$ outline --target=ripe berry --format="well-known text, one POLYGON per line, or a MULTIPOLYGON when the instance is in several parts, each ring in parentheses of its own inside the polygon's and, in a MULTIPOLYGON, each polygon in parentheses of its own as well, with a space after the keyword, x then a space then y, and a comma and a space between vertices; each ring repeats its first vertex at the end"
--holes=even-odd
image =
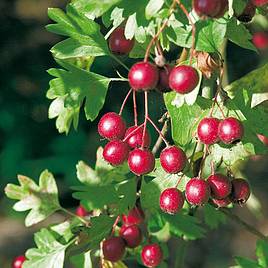
POLYGON ((263 135, 259 134, 257 135, 260 140, 261 141, 262 141, 264 145, 268 146, 268 137, 267 137, 263 135))
POLYGON ((172 147, 168 147, 161 152, 160 157, 160 161, 161 165, 166 172, 168 173, 175 174, 179 172, 185 168, 187 162, 187 158, 185 153, 183 150, 176 146, 170 146, 172 147))
POLYGON ((122 216, 122 220, 124 224, 124 225, 129 226, 133 225, 137 225, 141 224, 144 220, 144 213, 140 208, 136 207, 135 207, 129 211, 128 215, 124 215, 122 216))
POLYGON ((17 257, 13 260, 12 264, 12 268, 22 268, 23 263, 26 261, 26 257, 23 255, 17 257))
POLYGON ((193 3, 193 7, 195 11, 200 17, 205 16, 213 17, 217 15, 220 11, 221 7, 221 0, 194 0, 193 3))
POLYGON ((205 118, 203 119, 202 119, 198 126, 197 133, 199 140, 203 143, 208 145, 216 143, 219 139, 218 134, 218 129, 220 121, 216 118, 205 118))
POLYGON ((237 18, 239 21, 247 23, 250 22, 255 15, 256 11, 256 7, 249 1, 242 13, 237 16, 237 18))
POLYGON ((81 217, 85 217, 85 216, 89 215, 88 211, 81 205, 77 207, 76 211, 76 215, 81 217))
POLYGON ((268 4, 268 0, 251 0, 252 4, 256 6, 262 6, 268 4))
POLYGON ((162 261, 163 258, 163 254, 161 248, 158 244, 150 244, 145 246, 144 246, 141 253, 141 257, 143 264, 147 267, 155 267, 159 265, 162 261))
POLYGON ((157 87, 158 90, 162 92, 166 92, 170 91, 169 82, 169 78, 171 70, 172 72, 173 67, 167 64, 162 68, 159 68, 159 81, 157 87))
POLYGON ((139 148, 135 149, 129 153, 128 162, 129 167, 132 172, 138 176, 150 173, 154 169, 155 165, 155 160, 154 156, 151 151, 150 151, 146 149, 137 149, 139 148))
POLYGON ((161 193, 159 203, 160 201, 160 207, 163 212, 170 214, 175 214, 181 210, 183 206, 184 202, 184 198, 182 193, 176 188, 168 188, 161 193))
POLYGON ((211 200, 214 205, 219 208, 223 207, 227 207, 231 202, 231 200, 229 196, 223 199, 213 199, 211 200))
POLYGON ((248 199, 250 195, 250 187, 247 181, 243 179, 236 179, 232 180, 232 189, 231 198, 234 204, 235 203, 236 203, 240 205, 244 204, 248 199))
POLYGON ((111 141, 105 145, 103 152, 103 158, 109 163, 115 166, 121 165, 122 164, 127 160, 129 152, 129 148, 127 144, 125 142, 118 140, 114 141, 111 141))
POLYGON ((132 89, 137 90, 144 90, 144 91, 155 88, 158 82, 159 78, 159 74, 158 70, 156 66, 148 62, 139 62, 135 64, 131 67, 131 68, 128 75, 129 81, 129 83, 132 89))
POLYGON ((255 34, 254 32, 253 38, 252 40, 254 44, 257 48, 261 50, 265 50, 268 49, 268 32, 256 32, 255 34))
POLYGON ((123 256, 125 252, 125 244, 124 240, 120 237, 113 237, 106 239, 103 243, 102 247, 104 258, 105 259, 112 262, 116 262, 122 259, 123 256))
POLYGON ((139 246, 142 241, 142 234, 140 229, 137 225, 133 225, 129 226, 123 225, 120 230, 120 236, 125 240, 127 247, 131 248, 135 248, 135 247, 139 246))
POLYGON ((181 94, 185 94, 190 92, 194 90, 198 84, 199 80, 199 76, 197 72, 193 67, 185 65, 181 65, 173 68, 170 74, 169 79, 169 85, 171 89, 181 94))
POLYGON ((135 42, 134 39, 126 39, 124 32, 124 28, 120 28, 120 27, 113 31, 109 38, 109 46, 111 51, 115 54, 123 55, 127 54, 131 51, 133 47, 135 42))
MULTIPOLYGON (((143 130, 145 128, 141 127, 136 131, 134 130, 138 128, 138 126, 133 126, 129 128, 128 128, 126 132, 125 137, 129 136, 126 142, 129 146, 129 147, 134 148, 140 147, 142 146, 143 130), (134 132, 133 133, 133 134, 130 133, 134 132)), ((151 138, 149 133, 147 129, 145 130, 144 143, 144 147, 147 148, 149 147, 151 142, 151 138)))
POLYGON ((122 139, 124 136, 126 130, 126 126, 125 122, 121 116, 113 112, 108 112, 110 113, 105 114, 100 120, 98 124, 98 131, 101 136, 109 140, 122 139))
POLYGON ((220 0, 220 7, 219 12, 213 17, 215 18, 219 18, 223 17, 228 8, 228 0, 220 0))
POLYGON ((221 174, 214 174, 210 176, 209 177, 207 180, 211 190, 211 196, 216 199, 223 199, 227 197, 231 192, 232 185, 228 177, 221 174))
POLYGON ((206 204, 210 196, 210 190, 209 186, 207 182, 201 179, 197 178, 192 178, 187 184, 186 186, 185 193, 187 201, 192 205, 200 206, 206 204))
POLYGON ((238 119, 231 117, 230 117, 221 121, 219 125, 218 131, 218 135, 221 141, 226 144, 230 144, 241 139, 243 136, 244 132, 244 128, 242 124, 238 119))

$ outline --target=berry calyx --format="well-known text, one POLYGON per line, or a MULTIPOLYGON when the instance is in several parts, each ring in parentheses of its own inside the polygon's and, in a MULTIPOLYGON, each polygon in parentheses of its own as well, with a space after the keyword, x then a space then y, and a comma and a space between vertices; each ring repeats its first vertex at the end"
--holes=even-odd
POLYGON ((230 204, 232 203, 231 199, 229 196, 223 199, 213 199, 211 200, 214 205, 218 208, 226 207, 230 204))
POLYGON ((243 205, 248 200, 251 192, 250 189, 250 187, 247 181, 243 179, 235 179, 233 180, 232 181, 232 189, 231 198, 233 202, 234 203, 238 203, 236 204, 243 205))
POLYGON ((132 248, 139 246, 142 241, 142 234, 140 229, 137 225, 133 225, 129 226, 123 225, 121 228, 119 233, 120 235, 124 240, 127 246, 127 247, 132 248))
POLYGON ((220 120, 216 118, 208 117, 210 118, 205 118, 201 120, 198 126, 197 133, 199 140, 203 143, 208 145, 213 144, 219 141, 218 133, 218 129, 220 121, 220 120))
POLYGON ((197 178, 193 178, 186 184, 185 194, 187 201, 192 205, 199 206, 203 205, 208 202, 208 200, 210 196, 210 190, 209 186, 207 182, 201 179, 197 178))
POLYGON ((111 141, 105 145, 103 152, 103 158, 109 163, 114 166, 117 166, 122 164, 127 160, 129 152, 129 148, 127 144, 125 142, 118 140, 114 140, 116 141, 111 141))
POLYGON ((129 153, 128 162, 129 167, 132 172, 138 176, 150 173, 154 169, 155 165, 155 158, 151 151, 150 151, 146 149, 142 149, 136 148, 138 149, 135 149, 129 153))
POLYGON ((88 211, 81 205, 79 205, 76 210, 76 215, 80 217, 84 217, 89 215, 88 211))
POLYGON ((161 247, 157 244, 150 244, 145 246, 144 246, 141 253, 141 257, 143 264, 147 267, 155 267, 159 265, 162 261, 163 257, 163 253, 161 247))
POLYGON ((139 62, 135 64, 131 67, 131 68, 128 75, 129 81, 129 83, 132 89, 138 91, 138 90, 142 90, 144 91, 149 90, 155 88, 157 84, 159 79, 159 75, 158 68, 154 65, 148 62, 139 62))
POLYGON ((253 38, 252 40, 255 46, 260 50, 264 50, 268 49, 268 32, 257 32, 253 34, 253 38))
POLYGON ((115 54, 123 55, 127 54, 131 51, 133 47, 135 42, 134 39, 127 39, 125 36, 124 32, 124 28, 119 27, 112 32, 109 38, 109 47, 111 51, 115 54))
POLYGON ((190 92, 194 90, 198 84, 199 80, 199 76, 198 73, 195 68, 185 65, 181 65, 173 68, 169 76, 169 85, 171 89, 181 94, 185 94, 190 92))
POLYGON ((128 215, 122 215, 122 220, 125 226, 138 225, 140 225, 144 220, 144 213, 140 208, 136 207, 134 207, 129 211, 128 215))
POLYGON ((262 6, 268 4, 268 0, 251 0, 251 3, 256 6, 262 6))
POLYGON ((122 259, 123 256, 125 252, 125 244, 124 240, 120 237, 113 237, 106 239, 103 243, 102 247, 104 258, 105 259, 112 262, 116 262, 122 259))
POLYGON ((171 72, 173 68, 173 67, 167 64, 162 68, 159 68, 159 81, 157 87, 158 90, 162 92, 166 92, 170 91, 169 82, 169 77, 171 72))
POLYGON ((237 15, 237 18, 239 21, 247 23, 250 22, 255 15, 256 11, 256 7, 249 1, 248 3, 241 14, 237 15))
POLYGON ((207 180, 211 190, 211 196, 216 199, 223 199, 227 197, 231 192, 232 188, 232 185, 228 177, 221 174, 214 174, 210 176, 209 176, 207 180))
POLYGON ((244 132, 244 128, 242 124, 238 119, 231 117, 230 117, 221 121, 219 125, 218 131, 218 135, 221 141, 226 144, 230 144, 234 142, 242 139, 244 132))
POLYGON ((13 260, 12 264, 12 268, 22 268, 23 263, 26 261, 26 257, 23 255, 19 256, 18 256, 13 260))
POLYGON ((125 136, 126 126, 125 122, 121 116, 113 112, 110 112, 103 115, 98 124, 98 131, 101 136, 109 140, 112 140, 121 139, 125 136))
POLYGON ((176 146, 171 146, 166 148, 161 152, 160 157, 160 161, 161 165, 166 172, 168 173, 175 174, 181 171, 185 168, 187 162, 187 158, 185 153, 183 150, 176 146))
MULTIPOLYGON (((125 141, 129 146, 129 147, 134 148, 141 147, 143 142, 143 127, 133 126, 128 128, 125 134, 125 141), (129 138, 126 139, 126 136, 127 137, 129 138), (140 129, 137 129, 138 128, 140 129), (134 134, 131 134, 132 133, 134 134)), ((151 138, 149 133, 147 129, 145 130, 144 143, 144 147, 147 148, 149 147, 151 142, 151 138)))
POLYGON ((194 0, 193 3, 193 7, 198 16, 203 17, 203 16, 214 17, 218 14, 219 14, 221 7, 221 0, 194 0))
POLYGON ((166 213, 171 214, 175 214, 181 210, 184 204, 184 198, 182 192, 176 188, 168 188, 161 193, 159 201, 161 210, 166 213))

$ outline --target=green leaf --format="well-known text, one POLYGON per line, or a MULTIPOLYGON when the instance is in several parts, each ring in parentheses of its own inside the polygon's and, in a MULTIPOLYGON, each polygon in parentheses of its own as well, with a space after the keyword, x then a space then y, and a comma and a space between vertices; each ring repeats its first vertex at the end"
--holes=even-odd
POLYGON ((57 62, 68 70, 60 69, 52 69, 48 70, 48 73, 56 78, 52 79, 49 84, 50 86, 46 96, 50 99, 59 99, 58 101, 53 103, 49 114, 51 119, 58 116, 57 127, 59 131, 68 133, 72 121, 76 129, 78 122, 78 114, 85 98, 85 109, 86 119, 93 121, 97 117, 99 112, 103 106, 108 88, 111 79, 94 73, 85 71, 65 62, 59 61, 57 62), (62 101, 64 101, 64 108, 62 105, 62 101))
POLYGON ((211 205, 207 204, 208 205, 205 205, 203 209, 204 213, 204 218, 205 222, 211 229, 215 229, 218 228, 219 225, 226 222, 226 218, 224 214, 213 207, 211 205))
POLYGON ((145 12, 147 20, 148 19, 150 19, 156 15, 162 7, 164 3, 164 0, 150 0, 147 6, 146 7, 145 12))
POLYGON ((257 262, 249 259, 240 257, 236 257, 235 260, 236 262, 239 266, 239 268, 261 268, 261 266, 259 266, 257 262))
POLYGON ((89 251, 87 252, 79 255, 73 256, 71 257, 71 261, 73 265, 77 268, 92 268, 94 267, 91 259, 91 251, 89 251))
POLYGON ((31 179, 22 175, 18 175, 20 186, 12 184, 8 184, 5 189, 6 196, 11 199, 20 200, 13 206, 14 210, 19 211, 24 211, 31 210, 27 216, 25 220, 25 225, 30 226, 44 220, 53 213, 61 208, 58 199, 58 191, 56 183, 54 178, 52 174, 46 170, 41 173, 39 180, 39 186, 31 179))
POLYGON ((127 39, 131 39, 133 38, 138 27, 136 17, 136 13, 135 13, 130 16, 129 17, 127 20, 125 27, 125 35, 127 39))
POLYGON ((259 240, 257 241, 256 254, 258 258, 258 262, 260 266, 264 268, 267 267, 268 267, 268 244, 267 242, 262 240, 259 240))
POLYGON ((36 233, 34 237, 37 248, 27 250, 26 255, 27 259, 23 265, 24 268, 37 268, 35 267, 44 268, 63 268, 64 264, 65 252, 66 248, 73 242, 70 242, 65 245, 60 244, 54 237, 51 232, 46 229, 42 229, 37 233, 36 233))

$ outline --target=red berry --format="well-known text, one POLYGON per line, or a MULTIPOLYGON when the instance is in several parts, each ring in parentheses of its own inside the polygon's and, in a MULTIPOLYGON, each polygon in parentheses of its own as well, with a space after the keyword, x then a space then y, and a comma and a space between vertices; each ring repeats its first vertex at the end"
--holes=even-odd
POLYGON ((146 149, 135 149, 129 153, 128 162, 129 167, 132 172, 138 176, 150 173, 154 169, 155 165, 155 158, 151 151, 150 151, 146 149))
POLYGON ((134 39, 126 39, 124 32, 124 28, 120 28, 120 27, 113 31, 109 38, 109 46, 111 51, 115 54, 123 55, 127 54, 131 51, 133 47, 135 42, 134 39))
POLYGON ((170 214, 175 214, 181 210, 184 204, 184 198, 182 193, 176 188, 168 188, 161 193, 159 203, 160 201, 160 207, 163 212, 170 214))
POLYGON ((142 241, 142 234, 140 229, 137 225, 133 225, 129 226, 123 225, 120 230, 120 236, 125 240, 127 247, 131 248, 135 248, 135 247, 139 246, 142 241))
POLYGON ((176 146, 170 146, 172 147, 168 147, 163 150, 160 155, 160 161, 161 165, 166 172, 168 173, 175 174, 181 171, 185 168, 187 162, 187 158, 185 153, 183 150, 176 146))
POLYGON ((112 262, 116 262, 122 259, 123 256, 125 252, 125 244, 124 240, 120 237, 113 237, 106 239, 103 243, 102 247, 104 258, 105 259, 112 262))
POLYGON ((185 65, 181 65, 173 68, 170 74, 169 79, 169 85, 171 89, 181 94, 185 94, 190 92, 194 90, 198 84, 199 80, 199 76, 197 71, 193 67, 185 65))
POLYGON ((208 145, 216 143, 219 139, 218 134, 218 129, 220 121, 216 118, 205 118, 203 119, 202 119, 198 126, 197 133, 199 140, 203 143, 208 145))
POLYGON ((268 49, 268 32, 256 32, 255 34, 254 32, 253 38, 252 40, 254 44, 257 48, 261 50, 265 50, 268 49))
POLYGON ((158 70, 156 66, 148 62, 139 62, 135 64, 131 67, 131 68, 128 75, 129 81, 129 83, 132 89, 137 90, 144 90, 144 91, 155 88, 158 82, 159 78, 159 74, 158 70))
POLYGON ((226 12, 228 9, 228 0, 220 0, 220 7, 219 12, 213 17, 215 18, 219 18, 223 17, 226 12))
POLYGON ((255 15, 256 11, 256 7, 250 2, 249 1, 242 13, 237 16, 237 19, 242 22, 246 22, 244 23, 250 22, 255 15))
POLYGON ((23 263, 26 261, 26 257, 22 255, 17 257, 13 260, 12 264, 12 268, 22 268, 23 263))
POLYGON ((230 181, 228 177, 221 174, 214 174, 210 176, 209 177, 207 180, 211 190, 211 196, 216 199, 223 199, 227 197, 231 192, 232 186, 230 181))
POLYGON ((170 91, 169 82, 169 77, 171 72, 173 68, 172 66, 166 64, 163 68, 159 68, 159 81, 157 87, 157 89, 161 91, 162 92, 166 92, 170 91))
POLYGON ((210 190, 209 186, 207 182, 201 179, 197 178, 192 178, 187 184, 186 186, 185 193, 187 201, 192 205, 200 206, 206 204, 210 196, 210 190))
POLYGON ((230 144, 234 142, 242 139, 244 132, 244 128, 242 124, 238 119, 231 117, 230 117, 221 121, 219 125, 218 131, 218 135, 221 141, 226 144, 230 144))
POLYGON ((229 196, 223 199, 213 199, 211 200, 213 204, 219 208, 223 207, 227 207, 231 202, 231 200, 229 196))
POLYGON ((118 140, 119 141, 111 141, 105 145, 103 152, 103 158, 109 163, 115 166, 121 165, 122 164, 127 160, 129 152, 129 148, 127 144, 125 142, 118 140))
POLYGON ((122 216, 122 220, 124 224, 124 225, 129 226, 133 225, 137 225, 141 224, 144 220, 144 213, 140 208, 136 207, 135 207, 129 211, 128 215, 124 215, 122 216))
POLYGON ((126 129, 126 125, 125 122, 121 116, 113 112, 108 112, 110 113, 105 114, 100 120, 98 124, 98 131, 101 136, 109 140, 121 139, 124 137, 126 129))
MULTIPOLYGON (((125 137, 129 136, 127 140, 126 141, 131 148, 141 147, 142 146, 143 130, 145 128, 141 127, 136 131, 134 130, 138 128, 138 126, 133 126, 129 128, 128 128, 126 132, 125 137), (132 133, 134 134, 131 134, 132 133)), ((144 147, 147 148, 149 147, 151 142, 151 138, 149 133, 147 129, 145 130, 144 143, 144 147)))
POLYGON ((251 0, 252 4, 256 6, 262 6, 268 4, 268 0, 251 0))
POLYGON ((264 145, 268 146, 268 137, 265 136, 260 134, 257 134, 257 135, 260 140, 261 141, 262 141, 264 145))
POLYGON ((82 217, 88 216, 89 214, 87 210, 81 205, 77 207, 76 211, 76 215, 82 217))
POLYGON ((141 253, 141 257, 143 264, 147 267, 155 267, 159 265, 162 261, 163 258, 163 254, 161 248, 158 244, 150 244, 145 246, 144 246, 141 253))
POLYGON ((205 16, 213 17, 220 13, 221 5, 221 0, 194 0, 193 3, 193 7, 195 11, 200 17, 205 16))
POLYGON ((233 203, 237 203, 241 205, 245 203, 248 199, 250 195, 250 187, 247 181, 243 179, 235 179, 233 180, 232 181, 232 191, 231 196, 233 203))

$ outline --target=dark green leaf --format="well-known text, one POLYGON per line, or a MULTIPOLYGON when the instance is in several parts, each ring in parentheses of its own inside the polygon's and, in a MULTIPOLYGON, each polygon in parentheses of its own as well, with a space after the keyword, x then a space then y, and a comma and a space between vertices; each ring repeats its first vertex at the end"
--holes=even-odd
POLYGON ((211 229, 215 229, 216 228, 221 224, 226 222, 226 218, 224 214, 213 207, 211 205, 207 204, 208 205, 205 205, 203 209, 204 211, 204 216, 205 222, 211 229))
POLYGON ((258 262, 260 266, 264 268, 268 267, 268 244, 267 242, 262 240, 259 240, 257 241, 256 254, 258 258, 258 262))
POLYGON ((257 262, 249 259, 240 257, 236 257, 235 260, 236 262, 239 266, 239 268, 261 268, 261 266, 259 266, 257 262))

